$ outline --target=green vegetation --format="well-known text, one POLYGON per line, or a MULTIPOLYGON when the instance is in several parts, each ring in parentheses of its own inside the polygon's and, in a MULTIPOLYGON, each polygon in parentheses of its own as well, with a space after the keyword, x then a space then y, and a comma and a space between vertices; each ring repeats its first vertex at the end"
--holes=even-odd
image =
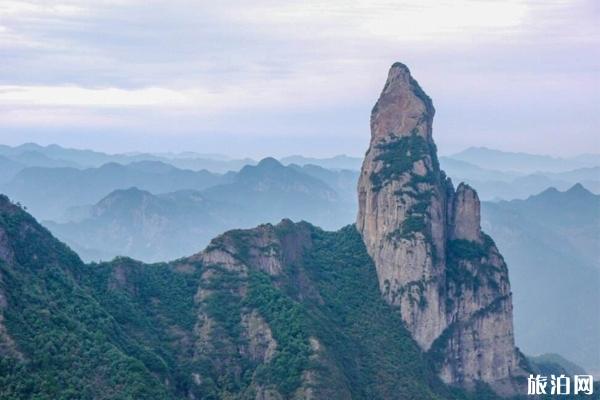
POLYGON ((198 265, 168 264, 147 265, 127 258, 119 258, 110 263, 84 265, 74 253, 55 239, 29 215, 13 207, 5 200, 0 205, 0 226, 6 233, 15 257, 13 263, 0 262, 0 291, 6 294, 8 305, 4 311, 5 323, 15 343, 15 348, 23 356, 3 357, 0 363, 0 399, 38 398, 43 399, 129 399, 136 398, 169 399, 183 397, 191 388, 190 362, 181 343, 191 336, 196 319, 194 297, 199 281, 198 265))
POLYGON ((497 280, 497 273, 502 272, 500 268, 489 263, 487 259, 492 246, 494 246, 493 240, 488 236, 483 234, 484 239, 482 244, 473 241, 461 240, 452 240, 448 242, 446 250, 447 264, 446 273, 449 289, 456 290, 458 295, 462 292, 463 288, 468 288, 478 291, 483 285, 487 285, 496 291, 499 287, 497 280), (472 266, 468 267, 467 262, 472 266))
POLYGON ((469 288, 477 291, 483 283, 483 277, 475 271, 471 271, 463 262, 468 260, 476 265, 480 265, 480 261, 487 253, 482 245, 476 242, 464 240, 452 240, 447 243, 447 261, 446 276, 449 289, 454 290, 459 294, 462 292, 463 288, 469 288))
POLYGON ((271 328, 273 336, 278 345, 274 358, 268 363, 260 366, 256 373, 258 382, 262 384, 272 384, 278 387, 280 393, 289 396, 300 386, 303 371, 307 368, 310 351, 306 326, 306 317, 304 307, 287 297, 278 289, 274 285, 269 275, 261 272, 253 272, 250 277, 249 284, 249 290, 246 305, 259 311, 260 315, 264 317, 271 328))
POLYGON ((460 239, 455 240, 448 241, 448 256, 451 261, 457 261, 463 259, 471 260, 475 261, 479 260, 487 255, 487 252, 484 246, 476 242, 460 239))
MULTIPOLYGON (((0 341, 0 399, 180 399, 193 397, 201 399, 252 399, 260 388, 274 388, 286 398, 292 398, 310 387, 320 398, 343 399, 468 399, 461 391, 448 388, 439 380, 431 364, 404 327, 398 310, 387 305, 380 295, 375 269, 358 232, 351 226, 334 233, 325 232, 305 224, 289 224, 278 230, 273 227, 275 235, 289 235, 296 228, 311 237, 310 243, 294 261, 285 265, 282 275, 271 276, 251 268, 247 271, 233 271, 217 265, 202 265, 191 258, 169 263, 148 265, 126 258, 118 258, 108 263, 85 265, 70 250, 55 239, 22 210, 7 208, 0 201, 0 225, 14 252, 14 262, 0 261, 0 292, 5 295, 8 305, 2 309, 5 324, 15 344, 0 341), (278 347, 268 363, 252 359, 248 351, 248 339, 243 316, 256 311, 269 326, 278 347), (208 320, 211 327, 201 333, 208 320)), ((238 248, 243 240, 247 246, 252 233, 236 231, 230 239, 238 248)), ((253 250, 246 246, 237 255, 243 263, 253 250)))
POLYGON ((243 309, 243 300, 240 294, 240 288, 247 281, 240 274, 218 266, 210 266, 211 273, 209 280, 201 282, 201 288, 208 293, 206 298, 202 303, 202 309, 211 320, 215 322, 210 331, 209 343, 204 345, 204 349, 199 358, 196 371, 200 371, 203 379, 199 389, 200 397, 204 399, 218 399, 245 392, 250 386, 254 365, 237 350, 241 347, 247 345, 247 339, 243 334, 241 317, 243 309))
POLYGON ((419 215, 414 212, 410 212, 399 228, 389 234, 393 238, 397 239, 399 238, 403 238, 407 239, 412 237, 417 232, 424 232, 427 227, 424 215, 419 215))
POLYGON ((420 232, 427 237, 431 236, 427 228, 428 209, 434 192, 430 187, 435 184, 439 173, 439 166, 435 152, 435 145, 431 144, 414 129, 410 136, 401 137, 389 142, 377 145, 378 149, 382 151, 374 160, 383 162, 383 167, 377 172, 372 173, 370 177, 373 187, 373 191, 378 191, 385 185, 391 181, 398 178, 404 174, 410 174, 410 178, 405 186, 395 194, 401 197, 405 195, 412 198, 413 202, 407 212, 407 217, 400 228, 390 234, 393 238, 403 238, 407 239, 413 237, 416 232, 420 232), (424 176, 418 175, 413 172, 414 163, 427 158, 431 157, 433 164, 433 170, 427 172, 424 176))
POLYGON ((384 399, 417 398, 422 399, 449 398, 453 396, 438 379, 404 326, 397 310, 387 305, 381 297, 373 264, 356 229, 351 225, 334 234, 317 230, 313 234, 314 246, 306 261, 306 272, 318 290, 319 296, 308 303, 309 322, 314 333, 327 349, 328 365, 333 364, 338 366, 342 379, 333 370, 325 368, 319 387, 334 387, 339 394, 346 389, 353 399, 384 399), (340 382, 347 384, 340 389, 340 382))
POLYGON ((412 170, 414 162, 418 161, 431 154, 431 149, 429 144, 426 139, 414 132, 409 136, 401 137, 388 142, 377 145, 377 148, 382 151, 374 160, 383 162, 383 167, 376 173, 372 173, 370 177, 374 192, 378 191, 388 182, 397 178, 403 174, 412 170))
POLYGON ((140 398, 169 399, 173 397, 161 383, 161 377, 166 376, 163 359, 128 335, 122 327, 76 279, 86 269, 74 253, 53 238, 29 216, 22 212, 13 210, 0 213, 0 226, 6 231, 15 254, 15 263, 0 262, 1 287, 8 304, 4 312, 6 326, 15 342, 15 349, 22 357, 2 358, 0 365, 0 399, 36 398, 41 399, 119 399, 140 398))

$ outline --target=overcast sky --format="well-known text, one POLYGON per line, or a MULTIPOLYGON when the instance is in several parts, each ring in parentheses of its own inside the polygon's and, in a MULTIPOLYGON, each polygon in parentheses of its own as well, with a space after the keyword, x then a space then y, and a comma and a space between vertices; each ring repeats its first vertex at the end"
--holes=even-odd
POLYGON ((600 2, 596 0, 528 0, 285 1, 281 0, 237 1, 160 1, 138 0, 22 1, 0 0, 0 143, 15 144, 29 141, 111 151, 177 151, 218 152, 236 156, 253 156, 301 154, 317 156, 340 154, 363 155, 369 140, 369 113, 385 81, 388 68, 395 61, 405 62, 435 104, 434 138, 444 155, 473 146, 562 155, 600 151, 600 2))

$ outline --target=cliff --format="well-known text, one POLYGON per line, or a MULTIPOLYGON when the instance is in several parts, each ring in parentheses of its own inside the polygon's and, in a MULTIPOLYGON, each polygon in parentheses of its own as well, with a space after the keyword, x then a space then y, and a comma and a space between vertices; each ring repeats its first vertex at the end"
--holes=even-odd
POLYGON ((124 257, 102 264, 85 264, 23 210, 0 195, 0 393, 0 398, 46 398, 117 399, 126 398, 168 400, 183 399, 347 399, 382 400, 395 399, 466 400, 472 398, 443 384, 393 308, 381 298, 375 268, 356 229, 352 225, 337 232, 325 232, 309 224, 285 220, 276 225, 267 224, 251 229, 230 231, 214 239, 204 252, 168 263, 146 264, 124 257))
POLYGON ((388 303, 399 307, 404 322, 421 348, 430 354, 437 364, 439 375, 446 383, 471 389, 479 380, 488 383, 500 394, 507 395, 522 393, 522 387, 517 386, 524 373, 520 365, 522 357, 515 347, 512 322, 512 302, 507 267, 492 240, 480 230, 480 204, 476 191, 462 183, 456 188, 440 169, 432 134, 432 124, 435 111, 431 100, 414 79, 405 65, 396 62, 390 69, 387 81, 371 115, 371 143, 364 160, 358 185, 359 207, 357 227, 375 264, 381 292, 388 303))

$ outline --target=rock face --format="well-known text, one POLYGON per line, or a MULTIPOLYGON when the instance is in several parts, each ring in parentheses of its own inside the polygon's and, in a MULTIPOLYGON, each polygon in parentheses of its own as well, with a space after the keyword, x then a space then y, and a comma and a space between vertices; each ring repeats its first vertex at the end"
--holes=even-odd
POLYGON ((458 187, 454 196, 449 222, 451 226, 451 232, 450 230, 451 239, 466 240, 480 243, 482 238, 480 223, 481 219, 480 212, 480 203, 477 194, 472 188, 462 182, 458 187))
POLYGON ((463 183, 455 190, 449 178, 440 170, 432 134, 432 122, 435 111, 432 102, 413 78, 405 65, 397 63, 391 67, 387 81, 371 115, 371 142, 363 164, 358 186, 359 208, 357 227, 376 266, 380 289, 387 302, 400 307, 402 318, 421 348, 434 356, 441 378, 448 383, 468 388, 480 381, 490 384, 498 393, 508 395, 523 392, 518 382, 524 372, 520 366, 521 355, 515 347, 512 322, 512 304, 507 267, 492 240, 480 230, 480 202, 475 191, 463 183))

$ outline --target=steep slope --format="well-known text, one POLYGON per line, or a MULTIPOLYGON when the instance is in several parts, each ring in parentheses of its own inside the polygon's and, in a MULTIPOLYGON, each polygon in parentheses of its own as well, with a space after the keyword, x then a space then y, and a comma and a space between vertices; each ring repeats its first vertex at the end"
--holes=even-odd
POLYGON ((600 261, 597 256, 600 245, 600 196, 594 195, 579 185, 565 192, 549 189, 526 200, 515 200, 508 202, 483 202, 482 207, 482 225, 495 239, 511 268, 511 285, 514 293, 515 315, 515 330, 518 342, 525 353, 534 354, 556 352, 576 362, 592 372, 600 371, 600 345, 597 339, 600 335, 600 261), (550 312, 554 317, 548 318, 550 312))
POLYGON ((264 225, 252 230, 230 232, 214 240, 204 253, 192 258, 201 261, 206 267, 198 296, 201 305, 199 346, 211 378, 206 389, 221 393, 229 387, 244 392, 255 391, 258 398, 358 398, 373 399, 414 397, 433 398, 435 391, 445 391, 435 380, 420 352, 393 312, 380 300, 373 268, 356 231, 350 227, 333 234, 323 232, 304 223, 298 224, 285 221, 276 226, 264 225), (261 366, 253 366, 257 358, 267 363, 261 366), (255 325, 260 331, 253 332, 255 325))
MULTIPOLYGON (((167 264, 148 265, 122 257, 109 263, 85 265, 23 210, 0 197, 0 397, 8 399, 37 398, 120 399, 134 398, 163 399, 409 399, 467 399, 462 392, 446 387, 435 374, 427 359, 404 327, 399 315, 381 299, 375 269, 354 226, 330 234, 305 223, 294 224, 288 219, 275 226, 267 224, 254 229, 231 231, 215 239, 204 252, 167 264)), ((478 398, 493 396, 483 388, 478 398)))
POLYGON ((497 392, 507 395, 520 393, 519 381, 524 376, 523 358, 515 348, 512 321, 512 304, 507 267, 491 238, 481 232, 479 200, 475 191, 463 183, 455 190, 451 182, 440 169, 432 136, 432 123, 435 110, 431 101, 403 64, 395 63, 390 70, 387 81, 371 115, 371 142, 364 161, 358 186, 359 204, 357 227, 376 266, 380 289, 388 303, 399 307, 404 322, 422 349, 429 352, 437 360, 440 375, 445 382, 469 388, 479 381, 489 383, 497 392))
POLYGON ((167 399, 174 398, 163 382, 171 377, 158 350, 148 348, 127 333, 112 314, 107 312, 80 281, 87 273, 94 271, 80 261, 76 254, 55 239, 30 216, 18 207, 10 203, 6 197, 0 196, 0 395, 2 399, 46 398, 111 399, 142 398, 167 399))

